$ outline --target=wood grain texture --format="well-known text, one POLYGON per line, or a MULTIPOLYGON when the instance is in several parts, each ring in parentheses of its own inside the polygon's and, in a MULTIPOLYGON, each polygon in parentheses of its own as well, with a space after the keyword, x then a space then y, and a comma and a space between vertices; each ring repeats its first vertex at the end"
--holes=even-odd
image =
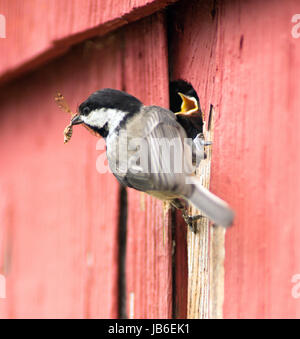
MULTIPOLYGON (((172 314, 172 242, 169 210, 163 208, 163 203, 145 194, 129 189, 128 194, 128 237, 126 266, 128 318, 170 318, 172 314)), ((137 96, 146 104, 156 104, 168 108, 168 78, 166 32, 163 14, 157 14, 127 27, 125 31, 125 50, 124 81, 126 91, 137 96)))
POLYGON ((70 117, 58 109, 54 101, 54 95, 57 90, 62 92, 73 109, 92 92, 102 87, 120 88, 122 76, 119 41, 115 35, 98 42, 87 54, 84 46, 80 46, 59 60, 1 89, 1 115, 0 138, 1 144, 6 146, 1 148, 0 209, 1 228, 0 235, 0 273, 7 277, 7 299, 0 301, 0 318, 49 318, 56 317, 61 318, 118 317, 118 292, 117 288, 118 266, 118 244, 117 240, 118 218, 118 198, 119 186, 111 173, 99 174, 96 170, 96 161, 100 152, 95 150, 97 140, 82 127, 74 128, 73 137, 67 145, 63 144, 63 130, 70 117))
MULTIPOLYGON (((182 78, 192 83, 200 98, 201 107, 206 113, 206 120, 211 103, 215 105, 214 94, 214 83, 215 67, 214 58, 215 54, 216 32, 217 27, 210 14, 213 9, 213 2, 199 1, 184 1, 173 7, 169 22, 173 24, 170 33, 170 49, 169 51, 171 74, 172 79, 182 78), (192 16, 196 20, 189 20, 192 16)), ((209 222, 207 218, 203 218, 198 223, 198 228, 199 232, 195 234, 189 230, 187 235, 188 247, 188 291, 187 314, 188 318, 209 318, 210 290, 211 286, 210 277, 210 273, 218 263, 218 261, 210 260, 211 248, 215 243, 215 238, 211 238, 209 222)), ((211 147, 207 149, 207 159, 202 162, 197 174, 201 180, 204 186, 209 188, 210 182, 210 177, 211 147)), ((212 140, 213 136, 212 132, 206 134, 206 140, 212 140)), ((191 214, 199 214, 199 212, 191 208, 191 214)), ((214 193, 218 194, 217 190, 214 193)))
POLYGON ((299 273, 300 261, 299 230, 300 212, 298 205, 300 194, 300 156, 299 150, 300 138, 298 130, 300 123, 299 107, 300 87, 300 40, 294 39, 291 34, 293 25, 291 19, 294 14, 299 12, 299 1, 289 0, 284 2, 278 1, 230 1, 220 2, 219 13, 218 80, 220 88, 220 105, 218 121, 215 131, 217 136, 213 156, 212 189, 226 193, 226 197, 236 210, 236 219, 235 226, 229 230, 226 239, 224 316, 246 318, 287 317, 300 318, 300 302, 292 297, 292 276, 299 273))
MULTIPOLYGON (((209 260, 210 256, 209 255, 210 251, 209 247, 210 225, 208 218, 204 217, 197 222, 197 233, 192 232, 192 230, 188 229, 187 243, 188 245, 188 294, 187 317, 192 319, 203 318, 209 318, 209 294, 210 288, 209 273, 209 269, 211 269, 212 264, 209 260)), ((208 147, 206 151, 207 156, 206 160, 202 160, 196 172, 196 174, 200 179, 203 186, 209 189, 210 183, 211 157, 211 147, 208 147)), ((206 140, 213 141, 212 133, 205 133, 206 140)), ((191 214, 196 215, 201 214, 201 211, 191 208, 191 214)))
POLYGON ((71 1, 65 0, 1 0, 0 5, 0 13, 6 17, 6 39, 0 39, 0 50, 6 51, 0 55, 0 82, 6 81, 25 71, 32 69, 52 58, 65 52, 74 44, 93 37, 105 34, 130 22, 149 15, 166 6, 174 0, 95 0, 75 0, 71 1))

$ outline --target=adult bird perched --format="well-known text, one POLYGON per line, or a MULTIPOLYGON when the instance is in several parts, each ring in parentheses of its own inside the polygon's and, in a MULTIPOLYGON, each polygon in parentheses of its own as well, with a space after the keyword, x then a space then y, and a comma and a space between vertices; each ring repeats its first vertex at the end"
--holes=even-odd
POLYGON ((191 146, 186 140, 187 135, 182 126, 177 122, 176 117, 171 111, 158 106, 144 106, 141 101, 129 94, 118 90, 110 89, 102 89, 92 94, 79 106, 78 113, 71 120, 71 125, 84 124, 104 138, 106 142, 107 159, 111 170, 121 184, 152 195, 162 200, 175 201, 179 199, 184 199, 200 210, 215 223, 226 227, 232 224, 234 216, 233 212, 226 203, 203 187, 198 179, 194 174, 194 169, 192 165, 191 146))

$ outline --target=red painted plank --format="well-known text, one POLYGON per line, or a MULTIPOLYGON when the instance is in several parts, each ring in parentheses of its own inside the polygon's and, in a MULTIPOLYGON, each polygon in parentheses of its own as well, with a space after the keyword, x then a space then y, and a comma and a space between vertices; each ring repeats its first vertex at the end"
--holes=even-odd
POLYGON ((300 41, 293 38, 291 34, 292 26, 291 19, 294 14, 299 12, 299 0, 288 0, 283 3, 279 1, 264 2, 256 1, 247 2, 237 1, 221 6, 219 20, 221 27, 219 62, 219 77, 222 100, 220 107, 221 112, 217 129, 220 139, 216 144, 215 163, 213 174, 213 188, 226 193, 237 211, 235 227, 228 232, 226 243, 224 316, 229 317, 287 317, 300 318, 300 302, 292 297, 292 276, 299 273, 300 261, 299 231, 300 214, 298 203, 300 196, 300 182, 299 178, 300 164, 299 149, 300 137, 298 131, 300 125, 299 106, 300 88, 299 84, 300 74, 300 41), (223 151, 224 143, 228 139, 227 153, 223 151))
POLYGON ((298 148, 300 141, 297 129, 300 124, 298 99, 300 95, 299 79, 300 75, 300 40, 292 37, 292 16, 299 11, 298 1, 234 1, 218 1, 214 19, 213 1, 183 2, 178 11, 181 15, 174 38, 176 50, 181 52, 173 55, 173 78, 181 76, 193 81, 206 112, 211 102, 215 107, 215 125, 213 151, 211 190, 231 204, 236 212, 235 224, 226 234, 224 317, 289 317, 298 318, 300 314, 300 302, 292 297, 292 287, 297 285, 291 281, 293 276, 299 273, 300 260, 299 231, 300 213, 297 204, 300 198, 299 179, 300 161, 298 148))
POLYGON ((0 49, 6 52, 0 55, 0 81, 5 81, 21 72, 31 69, 64 52, 73 44, 95 36, 99 36, 130 22, 151 14, 164 7, 175 0, 100 0, 77 0, 73 1, 63 0, 1 0, 0 5, 0 13, 6 17, 6 39, 0 39, 0 49))
MULTIPOLYGON (((170 318, 172 314, 172 246, 170 216, 164 210, 161 202, 147 195, 130 189, 128 195, 128 236, 126 268, 127 274, 127 310, 129 318, 170 318)), ((162 15, 158 14, 130 26, 125 31, 125 61, 124 74, 126 90, 139 98, 146 104, 156 104, 168 108, 168 79, 166 35, 164 19, 162 15)))
POLYGON ((41 317, 117 317, 118 307, 117 279, 118 275, 118 245, 117 241, 118 227, 118 197, 119 187, 114 177, 109 173, 100 175, 96 170, 96 160, 99 153, 96 149, 96 139, 83 128, 75 128, 72 139, 67 145, 63 144, 63 130, 70 118, 58 109, 53 99, 55 92, 60 89, 73 109, 92 92, 102 87, 121 88, 120 42, 116 36, 112 36, 89 48, 88 53, 83 46, 74 49, 67 56, 12 84, 1 89, 2 122, 0 128, 0 140, 2 145, 1 158, 0 197, 1 241, 0 273, 7 277, 7 300, 0 299, 0 318, 41 317))

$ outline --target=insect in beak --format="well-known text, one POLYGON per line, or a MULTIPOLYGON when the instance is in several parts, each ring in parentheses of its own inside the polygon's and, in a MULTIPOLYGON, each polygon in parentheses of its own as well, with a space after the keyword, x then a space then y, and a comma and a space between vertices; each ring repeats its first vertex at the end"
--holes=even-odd
POLYGON ((192 115, 199 112, 199 109, 198 104, 196 98, 187 96, 179 92, 178 91, 178 95, 182 98, 181 111, 174 114, 178 115, 192 115))
POLYGON ((78 114, 76 115, 72 118, 71 123, 73 125, 75 125, 83 123, 83 121, 80 115, 78 114))

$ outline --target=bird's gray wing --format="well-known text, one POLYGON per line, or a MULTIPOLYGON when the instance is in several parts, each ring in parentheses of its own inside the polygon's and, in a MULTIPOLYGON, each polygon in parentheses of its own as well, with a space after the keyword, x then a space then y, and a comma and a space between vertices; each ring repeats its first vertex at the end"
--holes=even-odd
MULTIPOLYGON (((147 161, 147 165, 142 161, 134 165, 129 163, 128 170, 126 177, 128 184, 136 189, 143 191, 154 191, 177 192, 181 192, 185 185, 185 174, 193 171, 191 150, 189 145, 185 145, 186 134, 184 130, 177 121, 173 113, 167 110, 157 106, 150 106, 144 108, 142 120, 145 124, 143 128, 143 136, 142 141, 144 146, 148 148, 147 161)), ((140 156, 145 155, 145 152, 140 156)))

